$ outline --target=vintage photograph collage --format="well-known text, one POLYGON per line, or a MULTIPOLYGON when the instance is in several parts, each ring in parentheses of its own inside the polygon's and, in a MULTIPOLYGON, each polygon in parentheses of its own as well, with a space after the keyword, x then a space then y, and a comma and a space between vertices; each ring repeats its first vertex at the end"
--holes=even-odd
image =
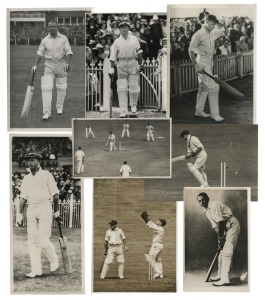
POLYGON ((11 294, 74 294, 112 292, 163 292, 167 293, 190 292, 250 292, 250 206, 259 200, 258 189, 258 126, 255 120, 256 99, 254 82, 256 59, 255 39, 257 6, 253 4, 167 4, 166 11, 135 12, 113 13, 100 12, 92 8, 22 9, 7 9, 8 118, 10 169, 11 294), (84 190, 89 178, 93 183, 92 214, 84 209, 84 190), (91 260, 91 291, 85 288, 85 260, 91 260), (178 285, 177 266, 180 259, 183 263, 182 286, 178 285), (183 202, 183 224, 179 224, 177 202, 183 202), (85 239, 91 239, 91 257, 86 256, 85 239), (179 241, 177 226, 183 226, 183 240, 179 241), (183 257, 177 253, 177 243, 183 243, 183 257), (90 232, 84 231, 84 223, 89 224, 90 232))

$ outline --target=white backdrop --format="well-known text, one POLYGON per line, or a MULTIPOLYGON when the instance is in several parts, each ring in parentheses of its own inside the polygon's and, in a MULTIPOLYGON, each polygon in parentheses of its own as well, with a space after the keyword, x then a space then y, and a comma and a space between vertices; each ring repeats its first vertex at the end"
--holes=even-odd
MULTIPOLYGON (((10 218, 9 203, 9 182, 10 178, 9 165, 9 136, 7 130, 7 88, 6 43, 6 8, 44 8, 51 7, 55 8, 68 7, 96 7, 95 12, 166 12, 166 4, 180 4, 203 3, 203 7, 207 7, 206 3, 219 3, 212 1, 205 1, 201 2, 197 1, 169 1, 165 0, 151 1, 134 0, 130 1, 114 0, 69 1, 53 0, 37 1, 1 0, 0 7, 1 57, 0 55, 1 85, 1 132, 1 183, 2 197, 0 211, 1 248, 0 267, 0 286, 2 299, 11 299, 10 290, 10 232, 8 228, 10 218)), ((177 294, 165 294, 168 300, 175 299, 182 300, 195 298, 204 300, 211 299, 222 299, 225 297, 232 299, 259 299, 263 298, 264 292, 264 245, 264 225, 263 221, 265 212, 264 208, 265 198, 264 178, 262 169, 265 167, 263 150, 264 148, 265 102, 262 87, 264 83, 263 67, 265 66, 262 50, 264 50, 264 21, 265 5, 259 0, 246 2, 242 1, 233 2, 229 1, 225 3, 253 3, 258 2, 257 17, 256 23, 258 35, 257 64, 257 71, 256 82, 257 92, 256 96, 258 109, 256 115, 256 120, 259 125, 259 203, 251 203, 250 238, 250 256, 251 254, 250 284, 251 292, 243 294, 239 293, 228 294, 218 293, 183 293, 182 282, 183 266, 182 262, 183 252, 183 203, 178 203, 178 241, 177 245, 178 259, 178 290, 177 294)), ((92 227, 92 180, 85 180, 85 284, 86 293, 83 295, 75 295, 74 297, 86 299, 103 299, 107 297, 115 297, 115 299, 134 299, 135 294, 115 294, 91 293, 92 227)), ((138 295, 143 299, 159 299, 165 295, 157 293, 145 294, 138 295)), ((38 295, 37 297, 53 299, 73 297, 70 295, 38 295)), ((19 295, 26 300, 26 295, 19 295)), ((61 134, 57 130, 56 134, 61 134)))

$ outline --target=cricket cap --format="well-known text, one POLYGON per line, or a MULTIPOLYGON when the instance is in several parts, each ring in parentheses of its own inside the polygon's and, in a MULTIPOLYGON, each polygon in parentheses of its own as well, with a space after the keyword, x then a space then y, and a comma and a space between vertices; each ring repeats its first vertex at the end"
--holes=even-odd
POLYGON ((189 131, 188 130, 185 130, 181 132, 180 137, 182 137, 182 139, 185 135, 189 134, 189 131))
POLYGON ((42 160, 42 155, 41 155, 38 153, 32 153, 34 152, 27 154, 26 159, 30 159, 33 158, 38 160, 42 160))
POLYGON ((111 220, 108 224, 112 225, 110 226, 117 225, 117 221, 113 220, 111 220))

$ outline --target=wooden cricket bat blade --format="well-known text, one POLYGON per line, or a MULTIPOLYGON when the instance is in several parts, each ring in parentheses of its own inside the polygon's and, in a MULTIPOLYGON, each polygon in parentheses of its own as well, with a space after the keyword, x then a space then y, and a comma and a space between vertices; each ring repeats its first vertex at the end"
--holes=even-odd
POLYGON ((34 88, 33 86, 28 86, 27 89, 24 101, 22 112, 21 114, 21 118, 28 118, 29 114, 30 107, 33 96, 34 88))
POLYGON ((67 274, 71 274, 73 272, 70 258, 68 248, 67 238, 64 236, 62 239, 60 236, 59 240, 61 251, 63 263, 66 275, 67 274))
POLYGON ((210 280, 210 276, 211 276, 214 265, 219 255, 220 251, 218 250, 215 255, 213 260, 210 266, 206 276, 205 282, 209 282, 210 280))
POLYGON ((174 158, 172 158, 171 162, 172 160, 172 163, 179 161, 187 160, 186 159, 186 155, 181 155, 183 156, 179 156, 174 158))
POLYGON ((245 98, 244 94, 243 94, 234 88, 230 85, 225 82, 216 76, 214 76, 204 71, 202 72, 212 79, 224 89, 231 94, 240 100, 244 100, 245 98))
POLYGON ((217 83, 224 89, 235 97, 239 99, 240 100, 244 100, 245 98, 244 94, 243 94, 230 85, 223 81, 217 77, 215 77, 215 82, 217 83))

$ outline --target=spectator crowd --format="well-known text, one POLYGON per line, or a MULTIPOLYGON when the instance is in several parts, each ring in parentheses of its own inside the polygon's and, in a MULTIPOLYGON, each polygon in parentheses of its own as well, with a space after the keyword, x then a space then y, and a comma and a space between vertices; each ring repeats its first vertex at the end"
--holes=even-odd
POLYGON ((143 54, 144 61, 148 58, 152 60, 157 58, 159 51, 162 47, 162 40, 166 38, 166 15, 161 16, 155 15, 151 16, 142 14, 86 14, 86 39, 87 67, 92 63, 97 66, 104 58, 104 53, 109 54, 114 40, 118 38, 120 34, 119 25, 120 22, 125 21, 130 24, 130 33, 134 35, 138 38, 143 54))
MULTIPOLYGON (((254 46, 254 22, 247 16, 235 16, 231 17, 223 17, 219 19, 218 28, 224 31, 225 35, 215 41, 215 55, 228 55, 234 53, 239 54, 245 52, 252 51, 254 46)), ((205 9, 199 14, 198 18, 184 18, 186 19, 172 18, 170 21, 170 57, 171 61, 189 59, 189 55, 188 50, 191 39, 194 33, 200 29, 203 23, 205 16, 211 13, 205 9)))
MULTIPOLYGON (((17 44, 24 44, 24 45, 28 44, 28 39, 30 39, 30 45, 36 45, 40 44, 41 40, 48 34, 48 30, 41 24, 36 23, 34 28, 30 24, 22 26, 20 25, 11 25, 10 32, 10 44, 15 44, 15 39, 17 44)), ((58 31, 67 37, 71 45, 85 45, 85 27, 82 23, 78 25, 58 25, 58 31)))
POLYGON ((46 138, 48 137, 40 138, 29 139, 14 137, 12 145, 12 162, 18 162, 20 168, 28 166, 27 165, 26 155, 31 152, 36 152, 42 155, 42 167, 46 167, 57 166, 58 162, 57 161, 59 155, 64 156, 72 156, 72 144, 69 138, 46 138))

